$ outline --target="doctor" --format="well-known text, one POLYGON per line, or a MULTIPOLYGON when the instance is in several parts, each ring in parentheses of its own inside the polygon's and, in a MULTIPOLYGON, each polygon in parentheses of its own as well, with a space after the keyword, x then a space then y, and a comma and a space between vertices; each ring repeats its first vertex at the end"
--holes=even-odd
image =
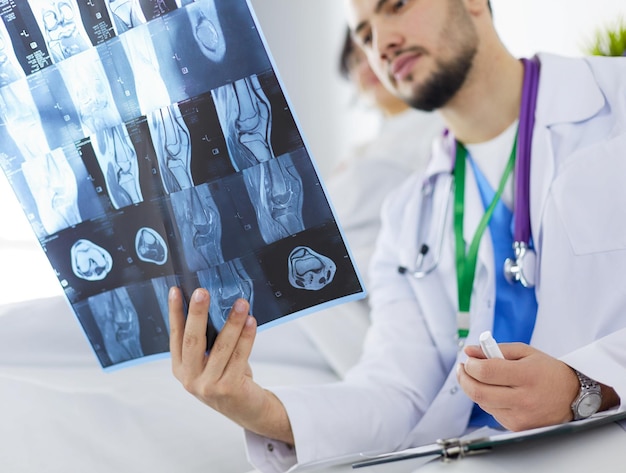
POLYGON ((626 60, 601 58, 574 59, 541 54, 538 63, 515 59, 504 47, 495 32, 487 0, 347 0, 349 26, 382 80, 409 104, 423 110, 438 109, 450 131, 434 145, 435 153, 426 174, 412 177, 390 197, 383 212, 383 225, 370 273, 372 321, 361 360, 343 382, 325 386, 266 390, 254 383, 247 360, 254 339, 255 325, 245 301, 238 301, 209 356, 205 356, 204 336, 209 296, 204 290, 195 291, 186 322, 179 290, 170 292, 171 346, 174 374, 193 395, 245 427, 250 461, 262 472, 285 471, 293 465, 404 448, 456 435, 481 425, 499 425, 514 430, 566 422, 609 408, 625 409, 621 400, 626 399, 626 292, 622 276, 626 261, 626 105, 626 60), (501 342, 504 359, 485 359, 476 345, 480 332, 491 329, 501 342), (528 109, 538 81, 536 104, 528 109), (518 255, 512 249, 513 240, 518 241, 518 255))

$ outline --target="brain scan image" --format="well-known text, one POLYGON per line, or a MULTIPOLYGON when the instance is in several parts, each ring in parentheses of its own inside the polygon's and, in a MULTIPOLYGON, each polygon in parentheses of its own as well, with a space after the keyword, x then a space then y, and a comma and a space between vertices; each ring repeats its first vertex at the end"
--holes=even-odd
POLYGON ((86 239, 80 239, 74 243, 70 251, 71 263, 73 273, 79 278, 89 281, 94 281, 103 280, 111 271, 113 264, 112 256, 107 250, 86 239))
POLYGON ((162 265, 165 264, 168 258, 168 249, 165 241, 157 231, 148 227, 143 227, 136 233, 135 242, 135 250, 140 260, 158 265, 162 265))
POLYGON ((288 258, 288 278, 290 283, 294 288, 315 291, 319 290, 331 283, 336 272, 336 265, 333 260, 316 252, 310 248, 305 246, 298 246, 292 250, 288 258))

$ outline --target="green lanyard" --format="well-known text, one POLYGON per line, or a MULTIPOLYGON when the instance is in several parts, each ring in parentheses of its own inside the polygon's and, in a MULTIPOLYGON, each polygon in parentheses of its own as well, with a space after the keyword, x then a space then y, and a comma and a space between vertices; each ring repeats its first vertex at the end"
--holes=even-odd
POLYGON ((496 193, 478 225, 478 226, 466 254, 463 236, 465 177, 466 161, 469 152, 460 142, 456 143, 454 204, 454 223, 456 254, 458 301, 457 323, 459 340, 465 339, 469 331, 469 319, 470 303, 476 268, 477 257, 480 241, 497 204, 500 199, 507 181, 514 167, 517 148, 517 133, 516 135, 513 148, 496 193))

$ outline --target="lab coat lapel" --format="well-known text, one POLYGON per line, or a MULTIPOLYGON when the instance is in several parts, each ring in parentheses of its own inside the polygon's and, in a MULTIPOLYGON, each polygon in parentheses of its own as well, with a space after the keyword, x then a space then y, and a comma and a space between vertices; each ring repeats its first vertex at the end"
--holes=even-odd
POLYGON ((437 139, 433 141, 431 159, 428 164, 425 171, 425 175, 427 179, 432 177, 437 174, 445 172, 451 172, 452 168, 452 150, 450 149, 452 138, 446 135, 447 136, 441 136, 437 139))
MULTIPOLYGON (((432 158, 427 168, 427 178, 431 178, 437 174, 446 173, 450 173, 453 165, 452 152, 450 145, 452 138, 448 136, 444 136, 434 142, 432 156, 432 158)), ((454 254, 455 242, 453 226, 453 196, 450 196, 451 201, 449 204, 448 214, 446 225, 447 230, 444 238, 441 258, 445 259, 448 252, 451 252, 454 264, 455 257, 454 254)), ((457 296, 457 289, 456 278, 451 278, 445 277, 437 280, 442 284, 449 301, 453 301, 454 311, 458 305, 457 296)), ((440 266, 446 266, 445 262, 441 261, 440 266)), ((444 205, 444 201, 437 204, 444 205)), ((439 313, 434 316, 439 318, 439 313)))
POLYGON ((574 59, 546 54, 539 54, 541 67, 536 118, 536 127, 547 127, 561 123, 573 123, 585 121, 595 115, 604 107, 606 100, 598 85, 595 77, 587 62, 574 59), (574 97, 570 95, 570 89, 562 86, 569 82, 575 76, 578 90, 586 90, 585 94, 574 97))
MULTIPOLYGON (((593 117, 605 106, 606 100, 599 88, 593 73, 586 63, 579 60, 543 53, 539 55, 541 67, 535 123, 532 146, 530 199, 531 233, 535 241, 537 254, 541 256, 541 247, 538 238, 542 213, 556 172, 555 153, 551 131, 551 126, 559 124, 581 122, 593 117), (576 77, 576 84, 581 83, 586 94, 572 98, 567 87, 563 87, 572 77, 576 77)), ((540 257, 536 277, 538 278, 541 259, 540 257)))

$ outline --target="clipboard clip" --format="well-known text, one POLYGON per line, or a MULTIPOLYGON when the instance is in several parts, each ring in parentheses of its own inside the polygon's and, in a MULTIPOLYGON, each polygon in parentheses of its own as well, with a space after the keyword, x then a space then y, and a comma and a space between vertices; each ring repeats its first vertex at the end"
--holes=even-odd
POLYGON ((472 447, 489 442, 488 438, 482 437, 484 438, 466 439, 463 440, 458 438, 439 439, 436 443, 441 449, 441 460, 444 462, 450 462, 459 460, 467 456, 488 452, 492 449, 488 446, 475 448, 472 447))

